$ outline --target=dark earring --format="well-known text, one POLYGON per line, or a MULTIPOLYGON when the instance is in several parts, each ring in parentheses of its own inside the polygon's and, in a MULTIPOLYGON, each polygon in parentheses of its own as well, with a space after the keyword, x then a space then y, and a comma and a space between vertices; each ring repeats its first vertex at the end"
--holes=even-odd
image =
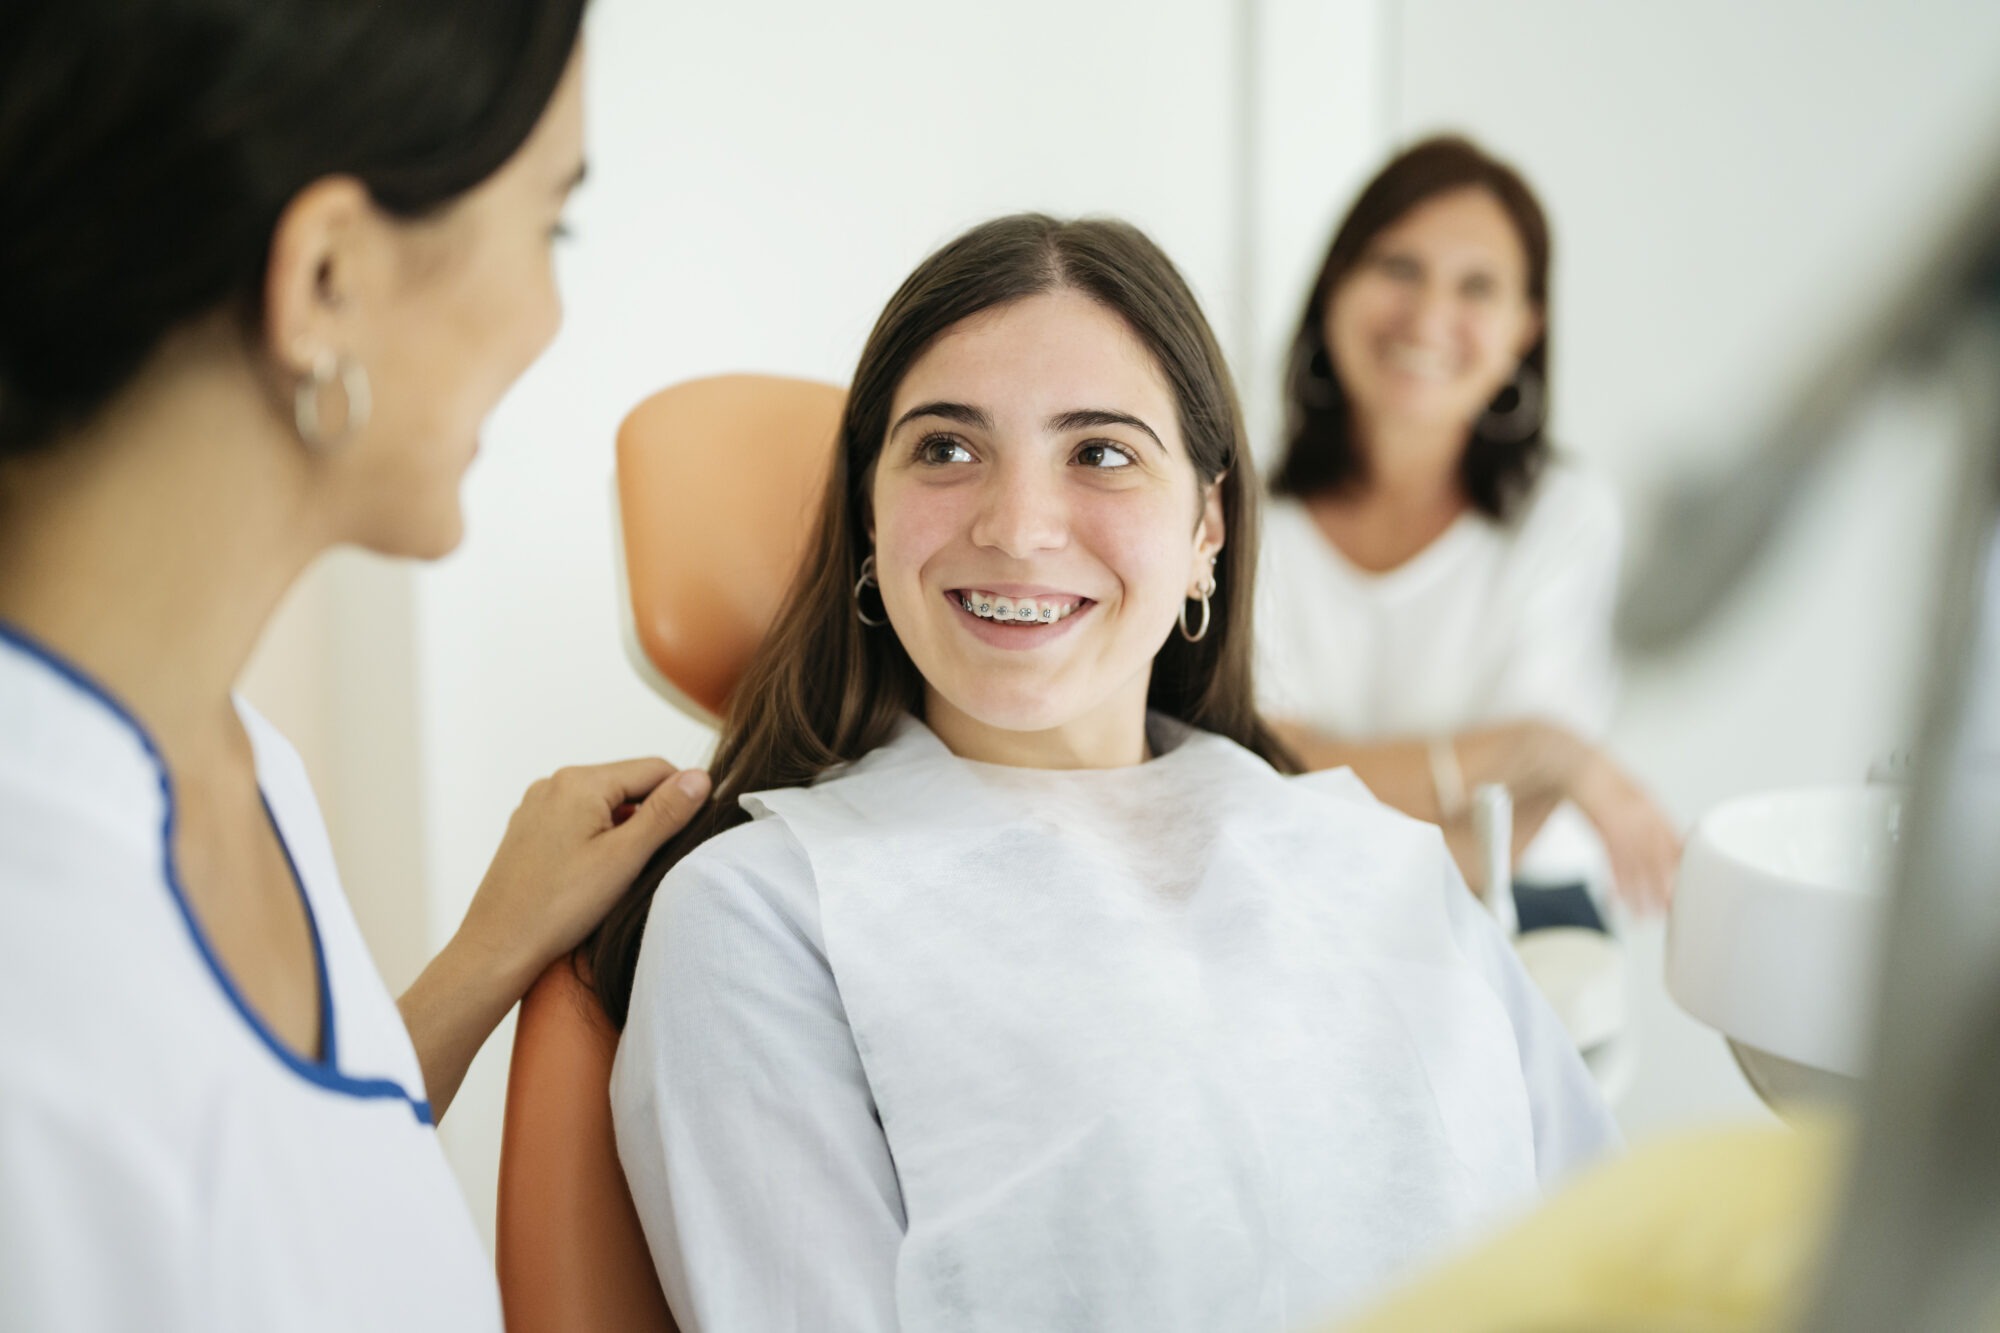
POLYGON ((1335 378, 1329 355, 1325 347, 1321 346, 1315 349, 1309 358, 1300 391, 1305 405, 1323 410, 1333 409, 1339 405, 1339 387, 1335 378))
POLYGON ((1509 445, 1518 444, 1532 437, 1544 424, 1545 395, 1543 382, 1532 366, 1523 363, 1508 384, 1502 388, 1476 423, 1475 430, 1478 435, 1497 444, 1509 445))

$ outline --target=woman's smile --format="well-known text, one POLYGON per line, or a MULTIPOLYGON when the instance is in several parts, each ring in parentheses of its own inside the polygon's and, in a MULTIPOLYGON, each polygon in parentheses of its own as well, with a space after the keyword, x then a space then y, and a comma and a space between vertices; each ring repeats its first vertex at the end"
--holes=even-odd
POLYGON ((1434 347, 1410 342, 1389 340, 1378 348, 1378 359, 1387 370, 1403 377, 1428 383, 1445 383, 1456 379, 1465 369, 1465 358, 1434 347))

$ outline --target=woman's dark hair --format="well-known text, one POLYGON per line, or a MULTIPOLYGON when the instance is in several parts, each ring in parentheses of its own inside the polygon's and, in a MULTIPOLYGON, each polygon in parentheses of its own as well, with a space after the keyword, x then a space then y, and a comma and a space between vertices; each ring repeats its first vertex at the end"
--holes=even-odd
POLYGON ((1420 205, 1441 195, 1473 187, 1490 193, 1511 220, 1526 257, 1527 296, 1542 315, 1542 332, 1521 363, 1538 382, 1525 403, 1515 385, 1504 386, 1492 405, 1493 413, 1529 417, 1525 425, 1500 432, 1477 422, 1460 462, 1460 480, 1468 501, 1490 517, 1504 520, 1530 491, 1550 453, 1541 410, 1548 400, 1548 295, 1551 245, 1547 219, 1534 193, 1516 171, 1461 136, 1437 136, 1420 141, 1393 158, 1364 189, 1338 227, 1309 296, 1288 356, 1285 383, 1285 451, 1272 483, 1273 493, 1301 497, 1340 491, 1366 480, 1366 460, 1353 439, 1348 399, 1324 336, 1326 313, 1334 292, 1365 256, 1375 237, 1420 205))
POLYGON ((702 842, 747 819, 738 799, 748 792, 803 784, 884 744, 901 714, 923 712, 923 680, 890 627, 865 628, 855 614, 854 591, 869 544, 866 517, 873 471, 889 430, 893 397, 911 367, 941 334, 980 312, 1053 291, 1077 291, 1119 315, 1152 354, 1173 392, 1183 437, 1202 485, 1220 481, 1226 540, 1217 566, 1209 632, 1197 643, 1171 632, 1153 660, 1148 707, 1236 741, 1288 772, 1296 766, 1254 712, 1251 688, 1251 622, 1257 549, 1257 486, 1235 392, 1223 355, 1190 289, 1168 258, 1139 230, 1119 221, 1015 215, 978 226, 927 258, 892 297, 867 340, 844 409, 831 473, 807 551, 769 634, 731 697, 713 761, 714 797, 690 825, 660 849, 582 952, 592 983, 615 1024, 624 1025, 643 929, 655 889, 669 869, 702 842))
POLYGON ((542 115, 576 44, 585 0, 6 0, 0 7, 0 459, 37 450, 89 418, 126 383, 170 329, 229 306, 256 332, 272 234, 288 201, 316 179, 343 174, 359 179, 385 211, 411 219, 435 213, 494 173, 520 147, 542 115))

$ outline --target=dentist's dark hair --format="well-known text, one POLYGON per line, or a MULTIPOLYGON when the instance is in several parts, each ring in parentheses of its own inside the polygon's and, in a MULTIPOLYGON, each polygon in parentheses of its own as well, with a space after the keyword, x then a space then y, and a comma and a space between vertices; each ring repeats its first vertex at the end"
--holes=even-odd
MULTIPOLYGON (((1339 492, 1366 482, 1366 459, 1355 442, 1347 394, 1324 334, 1327 310, 1342 283, 1360 266, 1377 236, 1429 200, 1468 188, 1483 190, 1499 204, 1515 230, 1526 259, 1526 296, 1542 317, 1542 331, 1521 362, 1540 382, 1539 402, 1545 406, 1549 400, 1549 298, 1552 237, 1543 207, 1523 177, 1512 167, 1460 135, 1438 135, 1414 143, 1391 159, 1362 191, 1335 231, 1296 328, 1286 366, 1284 452, 1271 484, 1274 494, 1302 497, 1339 492)), ((1499 434, 1475 426, 1460 458, 1459 481, 1468 502, 1490 518, 1507 519, 1532 489, 1552 452, 1539 412, 1526 427, 1499 434)), ((1534 407, 1520 403, 1520 390, 1510 383, 1500 390, 1489 410, 1506 413, 1534 407)))
POLYGON ((338 174, 357 178, 386 212, 411 220, 435 214, 499 170, 538 123, 576 46, 585 0, 6 0, 0 7, 0 460, 46 448, 89 419, 135 375, 163 337, 178 326, 228 307, 255 337, 271 238, 285 206, 313 181, 338 174))
POLYGON ((1026 213, 978 225, 924 260, 888 302, 862 352, 840 424, 833 467, 807 550, 774 625, 729 702, 713 762, 714 799, 656 854, 583 951, 591 981, 615 1025, 624 1026, 645 919, 664 874, 702 842, 748 819, 738 803, 744 793, 809 783, 832 767, 861 757, 886 742, 902 713, 923 714, 923 680, 890 626, 867 628, 856 617, 853 591, 869 546, 866 516, 874 467, 887 439, 894 395, 912 366, 946 330, 979 313, 1048 292, 1076 291, 1118 314, 1152 355, 1173 393, 1182 434, 1201 483, 1220 482, 1225 538, 1216 572, 1209 632, 1197 643, 1170 631, 1153 661, 1148 707, 1236 741, 1288 772, 1296 765, 1254 712, 1251 683, 1251 620, 1257 552, 1258 487, 1233 383, 1215 338, 1182 274, 1153 242, 1129 223, 1102 219, 1067 221, 1026 213))

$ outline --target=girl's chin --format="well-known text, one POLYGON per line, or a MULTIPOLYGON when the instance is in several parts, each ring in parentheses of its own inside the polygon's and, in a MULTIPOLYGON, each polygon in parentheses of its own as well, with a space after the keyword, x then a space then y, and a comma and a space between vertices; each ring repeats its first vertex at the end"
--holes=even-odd
POLYGON ((1086 721, 1088 709, 1068 709, 1052 704, 1046 699, 996 698, 986 695, 945 699, 950 710, 966 722, 994 731, 1025 735, 1055 731, 1069 725, 1086 721))
POLYGON ((1037 736, 1107 737, 1121 735, 1132 727, 1144 727, 1144 699, 1130 699, 1123 689, 1093 692, 1053 688, 1044 680, 1039 689, 1025 681, 1014 688, 998 689, 989 681, 974 689, 927 690, 927 714, 934 725, 941 722, 946 730, 978 730, 1018 739, 1037 736))

